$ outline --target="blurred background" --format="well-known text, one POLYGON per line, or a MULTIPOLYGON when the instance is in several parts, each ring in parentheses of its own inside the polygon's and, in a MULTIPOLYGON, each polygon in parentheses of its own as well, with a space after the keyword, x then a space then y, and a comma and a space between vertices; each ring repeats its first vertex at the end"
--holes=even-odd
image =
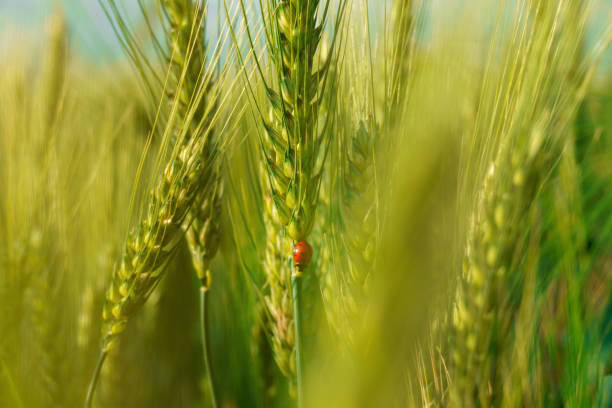
MULTIPOLYGON (((26 29, 31 33, 40 31, 44 20, 57 4, 62 5, 67 17, 71 38, 71 46, 84 56, 96 60, 100 60, 112 58, 123 58, 120 45, 115 36, 112 28, 99 4, 99 0, 0 0, 0 30, 7 27, 26 29)), ((461 0, 432 0, 427 4, 434 9, 447 10, 448 17, 452 19, 454 14, 454 8, 461 4, 461 0)), ((385 3, 388 7, 389 0, 369 0, 370 6, 373 11, 370 17, 374 25, 383 18, 385 3)), ((607 14, 594 12, 590 23, 591 31, 590 39, 594 38, 592 32, 600 29, 607 23, 607 14)), ((121 7, 125 9, 127 15, 137 15, 137 2, 120 2, 121 7)), ((213 0, 208 2, 210 15, 217 15, 220 10, 219 6, 223 0, 213 0)), ((608 50, 604 58, 604 65, 612 64, 612 53, 608 50)), ((601 0, 600 4, 607 7, 612 6, 612 0, 601 0)), ((27 35, 19 29, 20 35, 27 35)))

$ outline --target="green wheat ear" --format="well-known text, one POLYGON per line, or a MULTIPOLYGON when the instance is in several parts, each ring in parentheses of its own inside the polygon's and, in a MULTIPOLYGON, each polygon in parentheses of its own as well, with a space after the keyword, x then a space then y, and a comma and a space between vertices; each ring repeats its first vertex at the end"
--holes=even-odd
POLYGON ((359 121, 357 125, 348 124, 340 137, 342 141, 338 146, 342 157, 340 161, 341 167, 335 176, 340 180, 336 181, 324 178, 324 190, 327 194, 331 184, 339 184, 339 191, 331 193, 331 197, 325 195, 321 205, 327 207, 319 216, 321 223, 319 232, 332 242, 322 242, 323 251, 320 262, 323 296, 326 303, 326 315, 343 348, 351 348, 354 343, 354 335, 359 317, 360 306, 368 290, 368 281, 373 268, 377 244, 376 217, 374 156, 376 142, 380 134, 380 129, 371 118, 359 121), (335 231, 333 224, 336 215, 341 221, 335 231))
POLYGON ((291 269, 286 254, 290 253, 292 243, 290 238, 286 237, 282 229, 276 208, 269 196, 265 203, 263 219, 266 226, 266 245, 263 263, 263 268, 266 275, 267 292, 265 296, 265 304, 270 317, 270 327, 272 348, 275 360, 282 373, 289 378, 294 378, 296 369, 294 352, 295 348, 294 321, 293 303, 291 296, 291 269))
POLYGON ((211 283, 210 262, 215 255, 219 247, 221 230, 220 226, 222 187, 218 182, 215 190, 207 190, 198 204, 191 210, 187 224, 188 226, 186 236, 192 257, 192 262, 197 275, 203 287, 209 288, 211 283))
POLYGON ((277 209, 281 225, 285 226, 290 237, 295 240, 304 240, 311 231, 317 199, 319 180, 315 165, 319 146, 324 144, 323 134, 317 134, 317 126, 319 106, 323 90, 323 80, 328 66, 324 65, 319 72, 314 72, 314 57, 320 41, 321 25, 317 26, 316 17, 318 2, 292 1, 279 3, 276 7, 276 16, 272 20, 272 31, 277 41, 270 50, 276 64, 279 85, 277 89, 267 88, 267 94, 269 99, 270 115, 264 120, 265 136, 263 150, 265 157, 265 166, 268 173, 271 198, 277 209))
MULTIPOLYGON (((224 68, 216 82, 212 81, 217 58, 208 66, 205 59, 207 49, 204 42, 203 21, 206 15, 205 9, 186 0, 165 1, 161 3, 165 18, 164 32, 168 47, 163 53, 169 65, 162 106, 169 106, 169 113, 162 114, 166 119, 161 132, 157 128, 153 131, 161 133, 164 147, 169 145, 171 152, 161 173, 150 190, 146 207, 137 225, 126 240, 121 263, 113 276, 113 281, 108 291, 103 317, 105 322, 104 349, 110 349, 132 314, 139 309, 159 281, 183 234, 183 227, 192 228, 190 241, 195 246, 207 238, 210 231, 214 231, 201 216, 209 217, 212 210, 218 209, 218 204, 208 205, 206 200, 217 200, 220 194, 218 183, 218 154, 224 142, 219 140, 214 127, 220 119, 220 106, 216 103, 219 90, 224 84, 224 68)), ((153 65, 142 53, 129 53, 144 83, 154 76, 154 72, 142 72, 140 68, 153 65)), ((194 255, 206 257, 197 260, 201 270, 216 248, 194 248, 194 255)), ((112 0, 108 10, 121 27, 129 27, 112 0)), ((133 34, 126 28, 122 34, 131 50, 140 47, 133 34)), ((164 159, 165 151, 162 147, 157 163, 164 159)), ((227 117, 224 122, 221 133, 227 124, 227 117)))
MULTIPOLYGON (((329 68, 334 60, 334 40, 327 55, 322 55, 321 40, 330 4, 329 0, 269 0, 263 13, 267 49, 273 66, 271 78, 266 78, 260 68, 260 78, 264 84, 267 104, 254 100, 263 129, 260 139, 266 178, 269 189, 268 194, 276 208, 281 225, 293 240, 298 241, 306 239, 312 230, 318 197, 322 166, 329 143, 329 133, 325 131, 328 123, 326 119, 320 116, 320 108, 325 98, 329 68)), ((337 30, 345 5, 343 0, 338 7, 337 30)), ((245 6, 241 0, 241 5, 246 18, 245 6)))
MULTIPOLYGON (((330 0, 269 0, 262 9, 263 25, 270 65, 270 77, 263 73, 247 21, 247 35, 265 97, 259 99, 247 77, 247 86, 261 129, 258 135, 261 155, 260 180, 264 204, 263 218, 266 225, 266 254, 263 264, 267 290, 265 301, 271 320, 270 329, 276 360, 284 375, 296 374, 299 394, 300 371, 299 342, 300 306, 296 312, 294 299, 299 296, 299 282, 297 291, 292 289, 293 278, 299 278, 305 265, 298 265, 291 271, 292 242, 306 240, 313 228, 322 173, 330 141, 330 134, 327 130, 328 120, 320 111, 327 98, 328 74, 330 65, 335 63, 334 45, 336 37, 327 51, 322 45, 322 36, 327 22, 330 0)), ((339 28, 346 2, 339 1, 335 30, 339 28)), ((240 1, 243 17, 248 19, 244 2, 240 1)), ((235 36, 237 55, 244 65, 235 36)))
POLYGON ((155 188, 150 193, 146 213, 136 229, 131 233, 126 241, 123 258, 119 267, 113 275, 113 280, 107 293, 107 300, 104 310, 103 317, 106 323, 104 335, 104 350, 108 351, 113 345, 118 335, 122 333, 128 320, 144 303, 159 281, 169 260, 174 253, 182 236, 182 225, 199 192, 200 184, 210 176, 210 168, 200 158, 204 150, 204 142, 200 139, 193 139, 181 149, 181 154, 169 161, 155 188))
MULTIPOLYGON (((361 19, 352 16, 357 21, 362 21, 368 29, 355 30, 349 36, 353 42, 347 53, 347 61, 344 65, 338 93, 338 99, 352 102, 338 107, 337 128, 332 130, 338 135, 331 152, 330 174, 323 178, 324 191, 329 192, 330 198, 323 195, 322 206, 328 206, 320 217, 321 227, 331 242, 324 244, 320 267, 323 278, 323 292, 326 303, 326 312, 332 329, 336 331, 343 346, 351 346, 359 319, 360 309, 367 297, 368 285, 374 265, 380 237, 378 227, 384 213, 379 182, 383 179, 376 169, 377 157, 390 157, 392 153, 382 151, 397 141, 397 122, 406 102, 413 79, 411 74, 413 70, 418 21, 422 16, 421 1, 401 0, 393 3, 388 49, 382 50, 386 64, 375 64, 370 36, 370 21, 368 11, 363 9, 361 19), (378 78, 384 78, 384 86, 375 86, 378 78), (378 116, 377 107, 382 108, 382 114, 378 116)), ((378 166, 378 170, 383 170, 384 166, 378 166)))

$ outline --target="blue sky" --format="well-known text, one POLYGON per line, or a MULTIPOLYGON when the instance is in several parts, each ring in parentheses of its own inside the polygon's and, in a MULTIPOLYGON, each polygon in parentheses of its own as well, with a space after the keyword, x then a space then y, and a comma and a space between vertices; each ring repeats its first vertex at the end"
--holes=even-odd
MULTIPOLYGON (((0 32, 7 24, 25 28, 40 29, 45 16, 52 11, 55 4, 60 3, 66 12, 71 34, 71 41, 80 53, 91 58, 104 59, 111 57, 122 56, 121 50, 110 25, 107 20, 105 15, 97 0, 0 0, 0 32)), ((609 17, 612 12, 612 0, 601 0, 605 4, 603 8, 604 14, 596 13, 594 17, 595 24, 601 27, 606 24, 609 17)), ((218 5, 221 0, 209 0, 209 15, 216 15, 218 11, 218 5)), ((606 67, 612 63, 612 49, 606 53, 606 67)), ((136 0, 118 1, 119 4, 129 4, 134 9, 137 4, 136 0)), ((431 3, 440 7, 450 0, 436 0, 431 3)), ((383 4, 385 0, 369 0, 370 5, 383 4)))
MULTIPOLYGON (((71 41, 83 55, 94 58, 107 58, 122 55, 119 45, 103 11, 97 0, 0 0, 0 30, 8 25, 12 25, 29 29, 40 29, 45 18, 53 9, 57 2, 62 6, 66 14, 71 34, 71 41)), ((217 1, 210 1, 210 14, 217 15, 217 1)), ((134 11, 137 4, 135 0, 131 0, 118 3, 131 4, 134 11)))
POLYGON ((105 56, 112 55, 118 46, 111 29, 101 8, 96 0, 0 0, 0 27, 11 25, 25 28, 40 29, 41 23, 53 9, 56 2, 62 4, 66 13, 71 32, 72 39, 77 47, 85 54, 92 56, 96 55, 105 56))

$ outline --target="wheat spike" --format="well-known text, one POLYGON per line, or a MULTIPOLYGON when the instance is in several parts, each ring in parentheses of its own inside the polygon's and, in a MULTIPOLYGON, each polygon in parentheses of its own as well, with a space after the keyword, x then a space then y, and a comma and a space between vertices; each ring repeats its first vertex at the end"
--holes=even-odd
POLYGON ((266 89, 269 105, 269 116, 262 117, 264 132, 263 145, 264 165, 269 183, 269 194, 278 212, 278 219, 294 241, 306 240, 312 228, 319 190, 321 165, 318 161, 328 143, 329 134, 320 128, 325 128, 325 119, 319 117, 319 109, 323 100, 329 64, 332 60, 331 55, 323 56, 317 64, 317 57, 329 2, 317 0, 292 0, 280 1, 272 0, 267 5, 272 14, 268 23, 269 39, 269 51, 275 67, 274 80, 276 86, 267 85, 266 89), (318 13, 322 13, 322 20, 318 21, 318 13))
MULTIPOLYGON (((207 129, 210 127, 210 118, 205 117, 215 111, 216 99, 211 86, 212 78, 203 78, 202 68, 205 64, 206 53, 205 34, 206 4, 201 2, 197 8, 192 0, 164 0, 163 5, 166 12, 169 28, 167 38, 172 55, 169 59, 171 80, 167 92, 170 101, 175 98, 179 103, 177 113, 179 123, 190 123, 189 129, 184 138, 197 138, 198 127, 203 120, 207 129), (202 99, 190 113, 189 101, 197 94, 203 79, 205 82, 204 91, 199 95, 202 99), (194 115, 192 122, 187 118, 190 114, 194 115)), ((209 265, 217 250, 219 241, 222 187, 219 176, 218 149, 211 137, 205 150, 203 160, 214 167, 212 174, 202 185, 185 225, 187 241, 192 255, 192 262, 203 287, 208 288, 210 284, 210 276, 209 265)), ((177 134, 181 131, 179 127, 177 134)))
MULTIPOLYGON (((320 111, 325 99, 329 67, 333 60, 333 53, 321 47, 322 33, 327 20, 330 4, 329 0, 269 0, 262 11, 268 53, 272 63, 272 74, 269 81, 258 64, 267 104, 253 99, 263 130, 260 139, 262 159, 260 173, 265 210, 263 216, 266 227, 266 253, 263 265, 267 290, 265 301, 271 320, 272 342, 276 361, 284 374, 294 374, 298 364, 294 359, 296 337, 294 326, 295 314, 292 290, 292 273, 300 275, 304 265, 299 266, 292 272, 290 259, 293 243, 306 240, 313 228, 323 166, 330 139, 326 119, 320 111)), ((337 29, 346 2, 341 1, 338 7, 337 29)), ((244 3, 240 2, 246 19, 244 3)))
POLYGON ((141 307, 159 281, 182 236, 182 225, 199 192, 201 184, 205 182, 211 173, 210 166, 201 159, 206 148, 206 138, 193 138, 181 147, 179 154, 168 162, 156 186, 150 193, 146 214, 126 241, 122 260, 114 275, 107 293, 107 300, 103 313, 106 326, 104 337, 104 350, 110 349, 116 338, 124 329, 129 317, 141 307))
POLYGON ((113 275, 113 279, 107 293, 107 300, 102 314, 105 322, 104 337, 104 350, 110 349, 131 315, 140 308, 157 284, 183 236, 183 228, 187 219, 193 225, 198 226, 190 212, 194 207, 201 211, 204 198, 212 197, 210 186, 217 181, 216 153, 218 147, 212 127, 218 106, 208 103, 219 87, 212 85, 212 69, 206 66, 202 24, 205 14, 204 8, 194 6, 190 1, 163 1, 169 27, 168 44, 171 53, 168 58, 170 65, 166 99, 171 96, 171 108, 163 134, 168 134, 172 150, 163 170, 149 193, 146 208, 136 227, 130 233, 125 243, 122 261, 113 275))

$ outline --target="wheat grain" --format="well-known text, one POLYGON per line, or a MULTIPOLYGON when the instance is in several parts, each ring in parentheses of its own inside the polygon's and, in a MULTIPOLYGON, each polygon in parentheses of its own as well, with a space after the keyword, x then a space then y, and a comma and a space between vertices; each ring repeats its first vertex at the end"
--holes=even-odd
POLYGON ((266 245, 263 266, 266 276, 266 282, 268 289, 265 299, 266 306, 271 319, 270 323, 272 346, 275 361, 283 374, 292 379, 295 375, 295 343, 293 305, 291 294, 291 269, 286 254, 291 251, 292 240, 284 236, 276 208, 272 202, 272 199, 268 197, 265 204, 264 215, 263 219, 266 226, 266 245))

